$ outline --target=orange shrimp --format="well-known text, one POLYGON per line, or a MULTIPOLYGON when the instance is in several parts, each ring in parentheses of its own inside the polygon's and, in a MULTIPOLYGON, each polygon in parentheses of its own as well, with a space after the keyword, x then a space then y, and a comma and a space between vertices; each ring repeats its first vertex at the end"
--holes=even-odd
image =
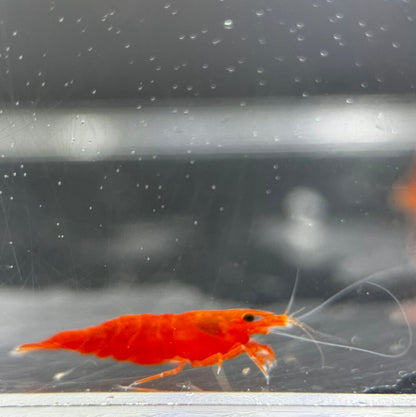
POLYGON ((392 292, 373 281, 409 271, 408 267, 401 266, 378 272, 349 285, 335 294, 319 305, 296 319, 289 312, 293 303, 298 281, 298 275, 285 313, 279 315, 272 312, 250 309, 200 310, 174 314, 150 314, 124 315, 89 328, 62 331, 40 342, 25 344, 16 347, 12 353, 20 354, 43 349, 49 350, 60 349, 73 350, 83 354, 93 354, 100 358, 111 357, 118 361, 127 361, 141 365, 155 365, 171 362, 178 364, 175 368, 135 381, 126 388, 131 389, 138 385, 181 372, 187 363, 194 367, 218 365, 218 373, 224 361, 246 353, 261 371, 269 383, 269 372, 276 363, 276 355, 270 346, 258 343, 251 336, 258 334, 278 334, 300 340, 314 343, 324 359, 320 345, 342 348, 373 354, 381 357, 396 358, 405 355, 413 344, 412 330, 403 307, 398 299, 392 292), (401 313, 408 332, 408 343, 402 352, 393 354, 378 352, 355 346, 314 339, 313 334, 328 336, 313 329, 304 323, 304 319, 319 311, 364 283, 383 291, 395 302, 401 313), (292 325, 298 326, 308 338, 283 333, 276 329, 292 325))
POLYGON ((261 344, 250 338, 256 334, 267 334, 272 328, 283 327, 294 324, 303 328, 302 324, 286 313, 279 315, 270 312, 252 309, 228 309, 230 310, 192 311, 176 314, 149 314, 125 315, 88 328, 62 331, 40 342, 20 345, 12 352, 18 354, 40 349, 61 349, 74 350, 83 354, 93 354, 100 358, 111 357, 119 361, 128 361, 142 365, 154 365, 169 362, 177 362, 177 367, 139 380, 131 384, 129 388, 150 381, 179 373, 187 363, 193 367, 218 365, 218 372, 224 360, 235 358, 241 354, 246 353, 262 372, 268 381, 270 370, 276 362, 276 357, 273 351, 268 345, 261 344))
POLYGON ((393 191, 393 201, 396 206, 402 210, 406 212, 412 217, 412 221, 416 222, 416 159, 415 159, 412 167, 407 175, 405 179, 398 184, 394 186, 393 191))

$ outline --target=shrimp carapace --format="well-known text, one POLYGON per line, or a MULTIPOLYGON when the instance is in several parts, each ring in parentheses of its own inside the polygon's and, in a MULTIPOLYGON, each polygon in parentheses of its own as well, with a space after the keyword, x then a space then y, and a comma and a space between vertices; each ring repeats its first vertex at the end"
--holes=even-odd
POLYGON ((246 353, 259 368, 268 380, 270 370, 276 362, 276 357, 271 347, 259 343, 251 338, 254 334, 266 334, 276 327, 283 327, 293 324, 298 325, 297 321, 286 314, 277 315, 271 312, 252 309, 231 309, 227 310, 201 310, 175 314, 149 314, 125 315, 88 328, 62 331, 40 342, 20 345, 12 352, 18 354, 40 349, 62 349, 73 350, 83 354, 93 354, 100 358, 111 357, 119 361, 128 361, 142 365, 152 365, 173 362, 178 364, 176 368, 140 380, 131 385, 136 385, 180 372, 187 363, 194 367, 216 365, 220 368, 223 361, 246 353))

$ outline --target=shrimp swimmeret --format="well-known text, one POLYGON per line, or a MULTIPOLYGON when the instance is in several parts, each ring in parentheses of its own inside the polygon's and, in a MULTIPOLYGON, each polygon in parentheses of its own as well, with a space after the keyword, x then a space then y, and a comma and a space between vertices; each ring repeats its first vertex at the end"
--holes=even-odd
POLYGON ((223 361, 234 358, 245 352, 262 372, 268 383, 270 371, 276 363, 276 355, 270 346, 259 343, 252 338, 253 335, 275 333, 298 339, 314 342, 318 347, 322 344, 373 353, 386 357, 396 357, 404 355, 408 350, 412 342, 412 333, 405 314, 397 298, 388 290, 373 282, 381 274, 374 274, 342 290, 316 308, 298 318, 293 317, 289 313, 294 297, 297 279, 287 309, 282 315, 267 311, 252 309, 200 310, 174 314, 147 314, 125 315, 88 328, 62 331, 40 342, 24 344, 16 347, 13 353, 21 354, 36 350, 66 349, 76 351, 82 354, 93 354, 100 358, 111 357, 118 361, 127 361, 141 365, 155 365, 169 362, 177 364, 175 368, 141 379, 128 386, 132 390, 137 385, 178 373, 188 364, 193 367, 217 365, 219 372, 223 361), (317 340, 313 337, 315 331, 301 321, 363 282, 380 288, 388 294, 398 305, 406 323, 409 334, 409 342, 406 348, 398 354, 385 354, 347 345, 317 340), (305 333, 305 337, 283 333, 277 329, 293 326, 297 326, 305 333))

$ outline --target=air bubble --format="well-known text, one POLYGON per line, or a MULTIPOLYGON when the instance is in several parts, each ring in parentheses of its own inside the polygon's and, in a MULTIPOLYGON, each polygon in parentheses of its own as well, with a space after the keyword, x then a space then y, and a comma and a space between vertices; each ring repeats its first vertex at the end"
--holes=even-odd
POLYGON ((323 57, 328 57, 329 55, 329 54, 328 50, 321 50, 320 52, 320 56, 323 57))
POLYGON ((255 11, 256 16, 260 17, 264 16, 264 12, 265 13, 263 9, 259 9, 255 11))

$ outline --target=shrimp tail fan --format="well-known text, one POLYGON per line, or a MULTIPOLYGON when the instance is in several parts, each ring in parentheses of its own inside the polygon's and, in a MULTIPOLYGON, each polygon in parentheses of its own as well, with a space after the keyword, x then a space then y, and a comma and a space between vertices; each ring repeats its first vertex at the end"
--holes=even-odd
POLYGON ((11 354, 14 355, 21 355, 37 349, 42 349, 43 347, 41 343, 31 343, 29 344, 25 344, 18 346, 12 350, 11 354))
POLYGON ((85 349, 80 349, 83 343, 85 343, 84 335, 82 330, 70 330, 58 333, 51 337, 40 342, 24 344, 16 347, 11 353, 14 355, 19 355, 27 353, 35 350, 52 349, 65 349, 81 351, 85 349))

